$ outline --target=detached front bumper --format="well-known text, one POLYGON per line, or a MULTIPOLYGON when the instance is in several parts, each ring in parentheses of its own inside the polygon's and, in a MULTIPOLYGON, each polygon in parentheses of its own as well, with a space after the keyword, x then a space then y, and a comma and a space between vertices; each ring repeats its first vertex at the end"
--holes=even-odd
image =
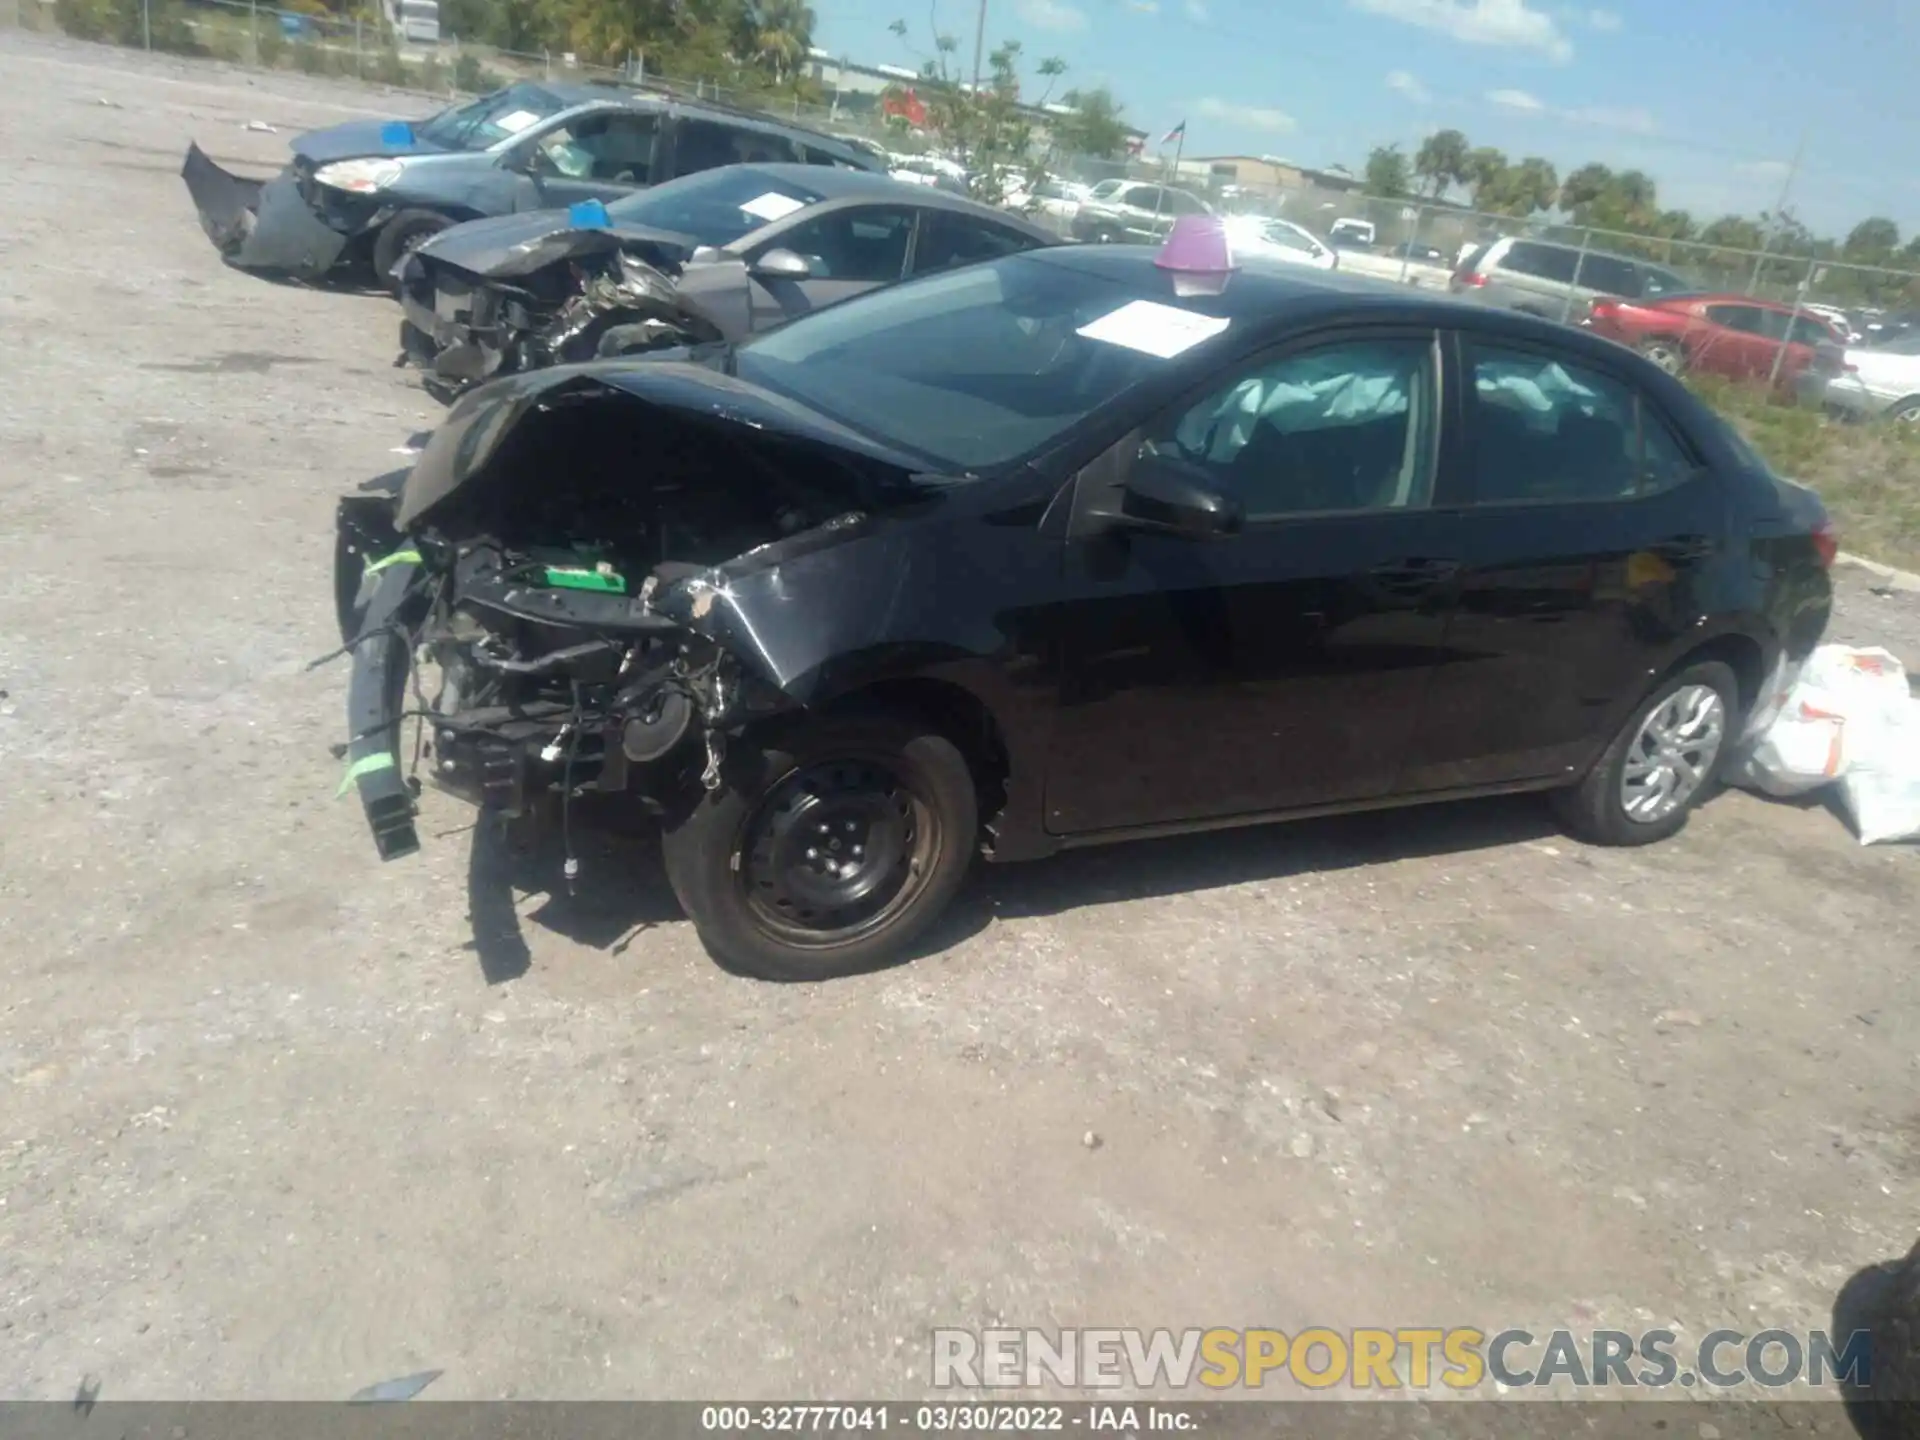
POLYGON ((398 273, 398 296, 404 316, 401 328, 401 361, 422 370, 424 386, 439 398, 450 401, 469 387, 498 374, 505 359, 504 347, 490 341, 506 318, 499 296, 458 274, 427 265, 418 255, 409 255, 398 273), (475 325, 488 314, 495 318, 492 326, 475 325))
POLYGON ((258 181, 230 174, 192 143, 180 171, 206 234, 228 263, 242 269, 316 280, 333 270, 356 241, 384 223, 388 210, 348 197, 314 196, 319 188, 303 178, 297 165, 290 165, 271 181, 258 181))

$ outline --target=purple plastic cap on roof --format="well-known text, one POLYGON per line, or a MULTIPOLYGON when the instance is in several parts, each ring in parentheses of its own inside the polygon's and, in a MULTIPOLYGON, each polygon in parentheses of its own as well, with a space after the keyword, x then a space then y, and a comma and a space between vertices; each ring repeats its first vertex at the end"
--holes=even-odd
POLYGON ((1223 291, 1232 271, 1237 268, 1223 222, 1213 216, 1187 216, 1176 220, 1169 235, 1155 261, 1156 266, 1172 273, 1176 296, 1219 294, 1223 291))

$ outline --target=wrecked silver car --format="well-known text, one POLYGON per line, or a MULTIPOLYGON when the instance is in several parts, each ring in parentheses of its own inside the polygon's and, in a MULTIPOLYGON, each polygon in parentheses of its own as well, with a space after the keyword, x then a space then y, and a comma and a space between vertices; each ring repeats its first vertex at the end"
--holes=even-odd
POLYGON ((402 360, 420 367, 426 388, 446 400, 486 378, 552 365, 717 340, 736 341, 824 305, 910 276, 1057 242, 1055 236, 1017 216, 958 197, 857 171, 794 164, 734 165, 677 179, 614 203, 583 202, 570 208, 470 222, 432 237, 403 261, 396 278, 403 309, 402 360))
POLYGON ((863 169, 879 167, 874 157, 839 141, 763 116, 594 84, 526 81, 423 120, 356 120, 298 136, 292 143, 293 159, 277 178, 263 182, 231 174, 191 144, 181 172, 205 231, 226 260, 239 268, 308 280, 352 270, 386 283, 398 261, 427 237, 464 221, 568 206, 583 201, 614 201, 668 178, 747 160, 770 159, 863 169))

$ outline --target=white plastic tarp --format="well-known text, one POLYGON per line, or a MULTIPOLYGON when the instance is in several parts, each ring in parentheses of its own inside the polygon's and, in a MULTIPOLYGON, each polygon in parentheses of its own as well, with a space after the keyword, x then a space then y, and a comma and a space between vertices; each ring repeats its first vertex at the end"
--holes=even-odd
POLYGON ((1780 797, 1805 794, 1828 784, 1838 784, 1839 797, 1863 844, 1920 838, 1920 701, 1912 696, 1902 662, 1885 649, 1819 646, 1786 693, 1763 698, 1763 709, 1776 711, 1757 733, 1729 776, 1734 783, 1780 797))

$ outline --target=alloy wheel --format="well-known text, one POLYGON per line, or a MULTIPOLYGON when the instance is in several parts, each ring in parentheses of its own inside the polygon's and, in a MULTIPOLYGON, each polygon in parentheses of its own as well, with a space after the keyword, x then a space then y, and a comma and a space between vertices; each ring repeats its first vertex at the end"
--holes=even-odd
POLYGON ((1688 685, 1667 696, 1649 713, 1627 750, 1620 785, 1620 802, 1629 819, 1649 825, 1667 819, 1691 800, 1711 772, 1725 738, 1727 707, 1721 694, 1710 685, 1688 685))

